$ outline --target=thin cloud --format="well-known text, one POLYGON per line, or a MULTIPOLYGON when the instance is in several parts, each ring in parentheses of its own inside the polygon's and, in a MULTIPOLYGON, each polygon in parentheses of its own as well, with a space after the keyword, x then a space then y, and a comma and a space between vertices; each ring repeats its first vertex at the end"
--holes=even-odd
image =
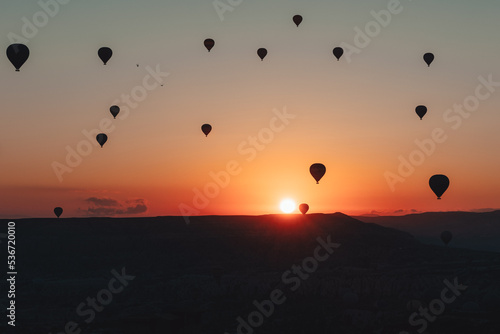
POLYGON ((99 217, 106 216, 108 217, 118 215, 130 215, 139 214, 147 212, 148 208, 144 199, 138 199, 128 200, 123 202, 110 198, 105 198, 91 197, 84 200, 89 206, 85 209, 79 209, 83 214, 94 217, 99 217))
POLYGON ((106 207, 115 207, 120 206, 119 202, 113 199, 109 198, 103 198, 91 197, 85 200, 86 201, 93 204, 97 206, 106 207))
POLYGON ((145 204, 143 199, 138 199, 140 200, 129 201, 127 202, 128 206, 127 206, 126 210, 118 210, 117 209, 116 214, 138 214, 143 213, 147 211, 147 207, 145 204))

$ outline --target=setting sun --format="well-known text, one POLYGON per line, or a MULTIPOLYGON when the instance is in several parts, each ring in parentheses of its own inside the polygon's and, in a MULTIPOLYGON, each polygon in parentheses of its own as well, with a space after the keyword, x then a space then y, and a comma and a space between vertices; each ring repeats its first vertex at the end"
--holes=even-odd
POLYGON ((294 200, 290 199, 285 199, 281 201, 280 205, 280 209, 281 209, 283 213, 291 213, 295 210, 296 206, 296 204, 294 200))

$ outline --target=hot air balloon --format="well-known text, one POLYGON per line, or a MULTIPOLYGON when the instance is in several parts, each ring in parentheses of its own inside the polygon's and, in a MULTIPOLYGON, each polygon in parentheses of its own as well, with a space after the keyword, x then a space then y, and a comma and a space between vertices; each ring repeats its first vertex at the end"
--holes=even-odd
POLYGON ((212 39, 206 39, 204 42, 205 47, 207 48, 208 52, 210 52, 210 50, 214 47, 215 43, 216 42, 212 39))
POLYGON ((309 205, 304 203, 303 203, 299 205, 299 209, 301 213, 305 215, 308 211, 309 209, 309 205))
POLYGON ((450 183, 450 182, 447 176, 439 174, 435 175, 433 175, 429 180, 429 184, 431 189, 436 195, 438 198, 436 199, 441 199, 441 197, 448 188, 450 183))
POLYGON ((451 232, 449 231, 443 231, 440 236, 443 243, 446 245, 451 241, 453 236, 451 232))
POLYGON ((212 126, 209 124, 203 124, 201 128, 203 133, 207 136, 208 136, 208 135, 211 131, 212 130, 212 126))
POLYGON ((262 60, 266 57, 267 53, 267 49, 263 48, 259 48, 257 52, 258 55, 261 59, 262 60))
POLYGON ((420 117, 421 121, 427 112, 427 107, 423 106, 424 105, 420 105, 418 106, 417 106, 415 110, 417 114, 420 117))
POLYGON ((63 212, 63 209, 60 207, 55 207, 57 208, 53 208, 55 209, 53 210, 55 214, 57 217, 58 218, 60 217, 63 212))
POLYGON ((26 61, 29 57, 30 52, 27 46, 23 44, 12 44, 7 48, 6 52, 9 60, 16 69, 16 71, 19 71, 21 67, 26 61))
POLYGON ((333 52, 334 56, 337 58, 338 62, 342 56, 344 52, 343 48, 339 47, 335 47, 333 50, 333 52))
POLYGON ((108 47, 101 47, 98 51, 98 55, 101 60, 102 60, 105 66, 107 62, 108 62, 112 55, 113 54, 111 49, 108 47))
POLYGON ((318 184, 320 179, 323 177, 326 171, 326 167, 323 164, 319 163, 315 163, 310 166, 310 172, 311 174, 318 184))
POLYGON ((430 67, 430 66, 434 59, 434 54, 432 53, 425 53, 423 57, 424 60, 429 67, 430 67))
POLYGON ((110 107, 110 112, 115 119, 116 119, 116 117, 119 113, 120 112, 120 108, 118 106, 114 105, 110 107))
POLYGON ((294 16, 293 17, 293 21, 297 26, 298 27, 301 23, 303 21, 303 17, 300 15, 296 15, 294 16))
POLYGON ((106 134, 102 133, 101 133, 96 136, 97 142, 101 145, 101 149, 103 146, 106 142, 108 138, 106 134))

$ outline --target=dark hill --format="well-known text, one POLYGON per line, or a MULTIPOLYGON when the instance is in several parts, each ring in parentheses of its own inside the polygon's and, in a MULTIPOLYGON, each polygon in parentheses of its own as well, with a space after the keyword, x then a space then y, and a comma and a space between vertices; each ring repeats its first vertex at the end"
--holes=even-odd
POLYGON ((423 242, 436 244, 442 244, 440 237, 441 232, 447 230, 453 232, 453 238, 449 245, 451 247, 458 247, 489 251, 500 252, 500 211, 479 213, 471 212, 435 212, 418 214, 414 214, 403 216, 357 217, 359 220, 384 226, 393 228, 410 233, 423 242))
POLYGON ((360 221, 340 213, 328 215, 209 216, 192 218, 188 226, 181 217, 36 219, 16 220, 18 287, 18 322, 25 333, 45 332, 60 333, 69 321, 73 321, 87 333, 134 333, 144 331, 151 333, 236 333, 238 316, 248 320, 248 315, 256 310, 254 303, 269 299, 273 290, 280 289, 286 298, 262 324, 252 329, 256 333, 331 333, 398 333, 402 330, 416 330, 407 321, 412 312, 406 307, 410 300, 418 300, 425 304, 440 296, 444 278, 452 281, 455 277, 470 288, 455 302, 447 306, 446 313, 428 326, 441 333, 458 333, 456 329, 487 333, 500 325, 495 314, 499 309, 500 260, 496 254, 421 244, 408 233, 360 221), (95 297, 106 288, 113 277, 112 270, 120 271, 136 277, 87 324, 88 317, 77 313, 76 308, 89 297, 95 297), (313 260, 315 253, 323 258, 313 260), (329 243, 332 254, 324 245, 329 243))

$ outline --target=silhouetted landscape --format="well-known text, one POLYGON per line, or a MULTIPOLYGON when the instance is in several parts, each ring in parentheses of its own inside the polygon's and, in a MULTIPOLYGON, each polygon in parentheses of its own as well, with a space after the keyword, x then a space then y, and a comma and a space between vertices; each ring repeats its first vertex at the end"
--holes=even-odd
POLYGON ((1 2, 3 42, 0 127, 0 243, 3 250, 0 307, 4 311, 0 334, 334 334, 500 334, 500 157, 497 153, 500 140, 500 42, 500 1, 423 1, 401 0, 365 1, 294 0, 100 1, 39 0, 1 2))
MULTIPOLYGON (((441 298, 445 280, 467 286, 440 314, 427 323, 425 333, 498 333, 500 322, 497 315, 500 309, 500 259, 496 253, 421 243, 409 233, 371 223, 365 223, 340 213, 330 214, 243 216, 194 216, 187 225, 182 217, 29 219, 17 220, 17 305, 18 333, 65 333, 65 326, 72 321, 84 333, 397 333, 403 331, 420 334, 423 324, 411 326, 408 318, 421 307, 429 309, 429 303, 441 298), (76 309, 90 297, 96 298, 102 289, 106 289, 116 273, 130 276, 121 292, 112 294, 112 301, 100 296, 107 304, 92 316, 88 306, 76 309), (248 325, 249 314, 259 309, 253 304, 268 300, 275 289, 282 291, 282 303, 275 305, 270 315, 250 320, 258 327, 248 325), (249 327, 238 330, 238 316, 245 321, 249 327), (294 265, 303 266, 302 273, 289 272, 294 265), (304 260, 320 254, 322 260, 314 262, 304 260)), ((429 217, 429 224, 440 213, 393 218, 405 219, 429 217)), ((482 217, 497 217, 499 212, 473 215, 482 217)))
POLYGON ((363 216, 355 218, 368 223, 375 223, 382 226, 394 228, 411 233, 419 240, 427 243, 442 244, 440 237, 441 232, 447 230, 453 232, 453 238, 449 246, 496 252, 500 252, 500 210, 488 212, 431 212, 419 214, 414 214, 402 216, 385 216, 369 217, 363 216))

